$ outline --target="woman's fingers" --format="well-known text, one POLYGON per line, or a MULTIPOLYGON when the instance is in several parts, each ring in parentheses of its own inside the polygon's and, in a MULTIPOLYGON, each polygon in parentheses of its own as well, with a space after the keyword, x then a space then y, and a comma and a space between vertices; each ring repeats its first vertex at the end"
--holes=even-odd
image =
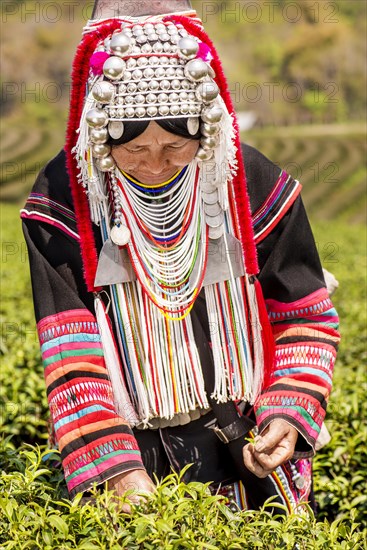
MULTIPOLYGON (((146 493, 147 495, 153 492, 156 486, 148 475, 145 470, 138 470, 132 470, 116 476, 108 481, 108 488, 115 491, 117 497, 124 496, 127 491, 133 491, 128 497, 132 504, 139 504, 143 497, 141 493, 146 493)), ((131 511, 130 504, 124 503, 121 508, 123 512, 130 513, 131 511)))
POLYGON ((293 454, 298 435, 297 430, 291 426, 285 421, 280 419, 276 419, 265 429, 263 433, 254 440, 254 444, 248 444, 243 449, 243 457, 245 465, 248 469, 260 478, 266 477, 280 465, 291 458, 293 454))

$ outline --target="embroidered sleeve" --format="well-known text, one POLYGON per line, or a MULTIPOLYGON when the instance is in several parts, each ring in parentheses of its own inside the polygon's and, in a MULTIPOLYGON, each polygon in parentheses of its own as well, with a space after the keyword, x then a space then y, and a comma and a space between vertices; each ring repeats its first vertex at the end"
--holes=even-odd
POLYGON ((21 211, 21 218, 35 220, 53 225, 70 237, 78 241, 80 240, 77 231, 75 214, 70 208, 58 201, 50 199, 48 196, 40 192, 31 192, 24 207, 21 211))
POLYGON ((309 224, 300 197, 268 238, 263 240, 260 246, 261 270, 259 278, 262 285, 276 344, 276 353, 272 384, 263 390, 255 405, 258 426, 261 432, 274 418, 283 418, 298 430, 300 436, 297 443, 295 457, 303 457, 312 456, 317 438, 325 415, 327 403, 331 388, 333 370, 339 338, 338 327, 338 316, 329 298, 322 275, 322 270, 309 224))
POLYGON ((257 244, 265 239, 288 211, 298 196, 301 190, 301 186, 299 182, 295 180, 283 170, 280 174, 269 195, 260 208, 255 211, 252 217, 254 230, 255 242, 257 244))
POLYGON ((99 484, 125 471, 144 468, 135 438, 126 420, 117 414, 114 407, 111 384, 107 374, 99 330, 92 309, 92 299, 84 288, 78 243, 72 241, 55 226, 42 224, 35 220, 24 220, 23 227, 28 247, 35 309, 43 362, 49 405, 56 438, 61 454, 65 477, 70 495, 90 489, 94 483, 99 484))

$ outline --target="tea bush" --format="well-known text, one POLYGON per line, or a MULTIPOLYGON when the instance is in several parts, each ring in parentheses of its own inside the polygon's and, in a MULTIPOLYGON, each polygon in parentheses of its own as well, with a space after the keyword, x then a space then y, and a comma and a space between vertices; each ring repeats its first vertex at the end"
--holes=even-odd
POLYGON ((341 284, 333 300, 341 317, 342 343, 335 371, 333 391, 328 410, 327 425, 332 435, 332 441, 317 454, 314 463, 315 485, 318 513, 316 518, 305 510, 291 516, 275 518, 266 511, 233 513, 225 506, 223 498, 209 493, 207 486, 199 483, 183 484, 180 477, 172 475, 164 480, 154 495, 127 515, 118 510, 108 492, 95 493, 95 503, 82 501, 80 496, 72 502, 68 501, 58 455, 46 450, 48 408, 44 388, 43 373, 34 321, 26 253, 20 230, 17 207, 7 206, 2 208, 2 256, 1 347, 0 423, 3 436, 0 447, 0 549, 44 549, 48 550, 120 548, 139 549, 257 549, 366 549, 367 490, 366 481, 367 462, 366 435, 367 402, 366 397, 365 298, 365 246, 361 234, 362 228, 332 223, 315 225, 316 240, 324 266, 335 274, 341 284))

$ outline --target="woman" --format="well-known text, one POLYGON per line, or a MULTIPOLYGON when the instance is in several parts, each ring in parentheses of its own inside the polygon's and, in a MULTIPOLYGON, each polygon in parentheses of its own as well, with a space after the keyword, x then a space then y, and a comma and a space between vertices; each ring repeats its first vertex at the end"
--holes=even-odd
POLYGON ((192 462, 185 479, 219 484, 242 507, 259 507, 269 495, 290 509, 299 501, 309 499, 311 483, 310 458, 325 414, 338 338, 336 314, 328 297, 318 256, 299 194, 300 185, 254 149, 240 145, 238 129, 218 55, 198 20, 191 14, 156 18, 117 18, 89 28, 75 58, 67 146, 41 173, 22 213, 29 250, 36 313, 52 420, 70 494, 89 490, 93 484, 107 482, 120 495, 128 488, 151 490, 153 476, 161 477, 192 462), (259 434, 254 443, 245 445, 245 436, 256 432, 255 421, 259 434))

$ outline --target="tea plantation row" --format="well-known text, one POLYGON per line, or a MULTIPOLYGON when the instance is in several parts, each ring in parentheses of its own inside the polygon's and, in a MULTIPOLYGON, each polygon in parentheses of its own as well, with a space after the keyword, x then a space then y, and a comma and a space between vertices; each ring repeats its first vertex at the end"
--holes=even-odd
POLYGON ((202 549, 328 549, 365 549, 367 510, 367 488, 365 478, 367 468, 366 429, 367 407, 366 392, 365 306, 365 278, 366 262, 363 227, 330 223, 318 224, 314 227, 319 251, 324 266, 335 274, 341 284, 334 301, 340 315, 343 339, 334 379, 334 388, 328 411, 327 425, 332 435, 331 443, 319 452, 314 462, 315 486, 319 510, 317 518, 310 514, 299 513, 277 521, 266 512, 233 514, 219 497, 210 495, 206 486, 196 483, 185 486, 176 475, 167 478, 151 499, 128 516, 118 511, 107 494, 97 495, 95 504, 68 500, 60 468, 55 466, 55 456, 47 456, 46 446, 48 409, 44 389, 43 374, 33 316, 26 250, 21 234, 17 206, 2 206, 2 299, 0 307, 1 323, 1 391, 0 395, 2 439, 0 449, 0 549, 81 549, 202 549))

